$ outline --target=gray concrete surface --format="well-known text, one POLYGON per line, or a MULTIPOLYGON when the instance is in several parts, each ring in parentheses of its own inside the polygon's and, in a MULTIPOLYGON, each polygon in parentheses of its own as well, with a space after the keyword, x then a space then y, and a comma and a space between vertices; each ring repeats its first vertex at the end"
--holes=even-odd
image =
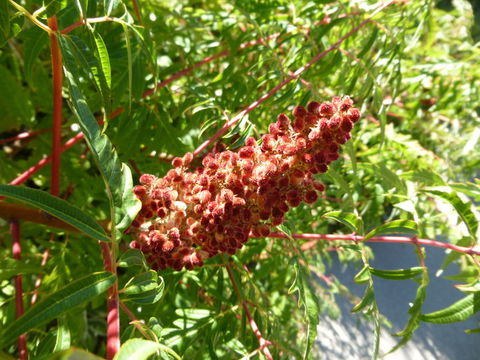
MULTIPOLYGON (((480 360, 480 333, 466 334, 464 330, 480 327, 480 313, 464 322, 441 325, 421 323, 409 344, 393 353, 383 358, 387 360, 480 360)), ((349 312, 352 306, 339 294, 335 299, 342 310, 341 318, 333 320, 322 316, 319 327, 316 347, 322 360, 361 360, 370 358, 374 339, 372 326, 361 317, 349 312)), ((408 309, 415 296, 417 285, 412 280, 398 281, 391 281, 376 278, 374 283, 378 306, 381 312, 391 322, 393 327, 383 329, 380 343, 381 353, 389 350, 399 340, 389 335, 402 329, 408 319, 408 309)), ((427 251, 426 263, 429 268, 430 280, 423 312, 426 313, 439 310, 462 298, 463 294, 452 286, 455 282, 435 276, 445 256, 444 249, 429 247, 427 251)), ((372 266, 381 269, 394 269, 418 266, 414 248, 408 244, 391 244, 371 243, 376 258, 370 262, 372 266)), ((358 269, 351 265, 346 267, 335 260, 325 275, 334 275, 357 296, 362 296, 365 287, 355 284, 352 280, 358 269)), ((458 268, 453 264, 445 270, 444 275, 452 275, 458 273, 458 268)))

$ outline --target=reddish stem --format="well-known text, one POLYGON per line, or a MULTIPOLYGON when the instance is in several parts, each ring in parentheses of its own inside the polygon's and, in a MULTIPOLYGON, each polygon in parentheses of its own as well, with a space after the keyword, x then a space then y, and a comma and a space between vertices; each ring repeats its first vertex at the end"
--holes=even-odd
POLYGON ((137 0, 132 0, 132 4, 138 21, 141 25, 143 25, 141 13, 139 8, 137 0))
MULTIPOLYGON (((17 260, 21 260, 21 252, 20 229, 20 225, 18 221, 13 218, 10 222, 10 230, 12 237, 12 250, 13 258, 17 260)), ((23 296, 22 275, 15 275, 15 290, 16 312, 16 319, 22 316, 24 312, 23 296)), ((26 334, 22 334, 18 339, 19 355, 20 360, 26 360, 28 356, 26 341, 26 334)))
POLYGON ((51 192, 52 195, 58 196, 60 192, 60 172, 61 150, 61 136, 62 114, 62 59, 56 32, 58 28, 56 15, 48 19, 48 26, 54 31, 49 34, 50 38, 52 65, 53 89, 53 123, 52 146, 51 192))
MULTIPOLYGON (((164 87, 179 78, 188 74, 189 73, 205 64, 206 64, 221 57, 227 56, 231 53, 230 50, 225 50, 209 57, 203 59, 190 67, 184 69, 177 73, 172 75, 161 82, 153 89, 149 89, 143 93, 142 97, 146 97, 152 95, 157 90, 164 87)), ((239 50, 241 50, 263 43, 267 40, 276 38, 281 34, 276 33, 266 37, 244 43, 239 46, 239 50)))
MULTIPOLYGON (((52 156, 50 155, 40 160, 40 161, 35 165, 30 168, 9 183, 11 185, 17 185, 21 184, 27 180, 31 176, 37 172, 41 169, 46 165, 52 161, 52 156)), ((60 153, 61 153, 68 149, 84 138, 83 133, 79 133, 73 137, 63 144, 63 145, 60 149, 60 153)))
POLYGON ((242 118, 268 99, 293 80, 296 79, 304 72, 326 55, 337 48, 343 41, 351 36, 368 23, 369 23, 372 18, 381 11, 396 0, 390 0, 376 9, 368 18, 364 20, 341 38, 329 48, 321 52, 306 64, 298 69, 290 76, 243 110, 218 130, 214 135, 199 146, 193 153, 195 156, 202 152, 207 147, 223 135, 233 126, 241 120, 242 118))
MULTIPOLYGON (((303 234, 292 234, 292 237, 298 239, 305 239, 312 240, 301 245, 301 249, 306 250, 310 249, 320 240, 325 240, 329 241, 342 240, 359 242, 363 241, 370 242, 399 243, 409 243, 427 246, 432 246, 436 247, 447 248, 454 251, 471 255, 480 255, 480 250, 476 250, 473 248, 464 247, 448 243, 427 239, 420 239, 412 237, 400 236, 377 236, 364 240, 364 237, 353 234, 348 235, 334 234, 327 234, 323 235, 319 234, 311 234, 305 233, 303 234)), ((272 238, 288 238, 288 236, 279 232, 274 232, 268 236, 272 238)))
POLYGON ((3 139, 0 139, 0 145, 1 145, 19 140, 24 140, 35 136, 51 130, 52 129, 40 129, 42 130, 32 131, 26 131, 19 133, 15 136, 3 139))
MULTIPOLYGON (((118 287, 118 283, 116 280, 112 287, 108 290, 107 309, 107 333, 106 356, 107 360, 112 360, 117 352, 119 351, 120 345, 120 329, 119 306, 118 287)), ((105 270, 116 274, 116 267, 113 263, 108 243, 104 242, 100 242, 104 263, 105 270)))

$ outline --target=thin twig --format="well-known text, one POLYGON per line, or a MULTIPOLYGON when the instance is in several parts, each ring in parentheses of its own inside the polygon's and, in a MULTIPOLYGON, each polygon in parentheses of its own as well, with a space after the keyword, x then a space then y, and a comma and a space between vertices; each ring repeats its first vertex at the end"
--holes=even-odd
POLYGON ((8 138, 0 139, 0 145, 6 144, 12 142, 19 140, 25 140, 46 132, 51 131, 51 129, 40 129, 42 130, 32 131, 25 131, 21 132, 14 136, 8 138))
POLYGON ((130 319, 131 320, 130 324, 131 324, 147 339, 154 341, 156 339, 154 339, 146 332, 144 328, 140 325, 141 321, 138 319, 136 317, 125 304, 121 301, 120 300, 119 305, 120 307, 130 319))
POLYGON ((49 26, 46 25, 40 21, 35 16, 30 13, 24 8, 23 7, 12 0, 9 0, 10 4, 23 14, 25 16, 36 25, 46 32, 51 33, 52 31, 49 26))
MULTIPOLYGON (((369 242, 400 243, 408 243, 417 244, 425 246, 431 246, 443 248, 447 248, 454 251, 470 255, 480 255, 480 249, 478 250, 474 248, 460 246, 435 240, 425 239, 420 239, 404 236, 377 236, 364 240, 364 237, 356 235, 352 237, 352 234, 347 235, 335 234, 310 234, 306 233, 302 234, 292 234, 292 238, 312 240, 301 245, 301 250, 310 250, 318 241, 322 240, 333 241, 340 240, 360 242, 364 241, 369 242)), ((274 232, 269 235, 269 237, 278 238, 288 238, 288 236, 282 233, 274 232)))
POLYGON ((69 26, 62 30, 61 29, 61 34, 65 35, 77 28, 88 23, 89 24, 105 22, 124 22, 120 19, 116 18, 107 16, 102 17, 83 19, 69 26))
MULTIPOLYGON (((19 222, 15 219, 10 220, 10 230, 12 238, 12 250, 13 258, 17 260, 21 260, 21 247, 20 226, 19 222)), ((16 319, 22 316, 24 312, 23 295, 22 275, 15 275, 15 290, 16 312, 16 319)), ((26 360, 28 356, 26 341, 26 334, 21 334, 18 339, 19 357, 20 360, 26 360)))
POLYGON ((58 28, 56 15, 48 19, 48 25, 54 32, 50 33, 51 56, 52 60, 52 71, 53 93, 53 122, 52 145, 52 151, 51 156, 52 160, 51 175, 51 186, 50 191, 53 196, 58 196, 60 192, 60 173, 61 149, 61 137, 62 115, 62 79, 63 75, 62 64, 62 57, 61 55, 56 32, 58 28))
POLYGON ((141 13, 138 4, 137 0, 132 0, 132 4, 138 21, 142 26, 143 24, 141 13))

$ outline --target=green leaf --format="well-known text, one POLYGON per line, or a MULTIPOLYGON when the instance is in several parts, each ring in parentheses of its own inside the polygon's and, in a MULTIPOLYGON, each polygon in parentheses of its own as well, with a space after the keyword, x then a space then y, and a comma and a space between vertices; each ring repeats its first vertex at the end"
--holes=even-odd
POLYGON ((152 270, 137 275, 130 279, 127 283, 122 291, 123 294, 128 295, 136 295, 149 290, 156 289, 157 285, 158 276, 156 272, 152 270))
POLYGON ((345 225, 350 228, 353 232, 361 234, 363 233, 363 222, 361 218, 354 214, 349 212, 339 211, 331 211, 322 215, 322 217, 330 218, 339 222, 345 225))
POLYGON ((202 319, 207 318, 213 315, 213 312, 207 309, 206 309, 185 308, 181 309, 176 309, 175 312, 178 316, 189 319, 198 320, 202 319))
POLYGON ((51 195, 43 191, 20 186, 8 185, 0 185, 0 195, 4 196, 25 202, 34 207, 42 210, 64 221, 92 238, 103 241, 110 241, 104 230, 95 220, 78 208, 72 205, 66 201, 57 197, 51 195))
POLYGON ((105 182, 112 205, 112 214, 114 218, 117 235, 128 226, 135 217, 141 207, 141 203, 132 192, 133 182, 130 170, 127 165, 120 163, 118 156, 112 144, 107 136, 101 133, 100 129, 82 94, 78 85, 75 79, 79 78, 75 61, 68 42, 65 38, 59 37, 60 47, 61 45, 65 65, 64 70, 68 85, 73 110, 80 123, 83 133, 100 171, 105 182))
POLYGON ((128 249, 126 252, 121 255, 117 265, 120 267, 143 266, 147 265, 146 264, 146 261, 143 252, 137 249, 128 249))
POLYGON ((30 29, 23 32, 23 37, 25 37, 24 56, 24 66, 25 80, 30 83, 32 80, 32 72, 34 64, 39 60, 39 55, 42 49, 47 46, 48 42, 48 36, 46 32, 42 30, 37 27, 33 27, 30 29))
POLYGON ((150 271, 137 275, 130 279, 120 293, 122 295, 122 299, 142 304, 151 304, 160 300, 163 294, 164 288, 164 282, 162 277, 158 277, 158 275, 155 271, 151 270, 150 271))
MULTIPOLYGON (((386 354, 391 353, 407 343, 411 338, 414 332, 418 328, 420 321, 422 306, 425 300, 426 296, 426 289, 429 282, 429 276, 427 268, 423 268, 422 279, 420 284, 417 290, 414 302, 410 309, 408 310, 408 314, 410 315, 409 319, 404 329, 394 335, 403 338, 391 349, 386 354)), ((423 256, 424 249, 419 251, 421 251, 420 256, 423 256)))
POLYGON ((14 76, 15 72, 12 71, 0 64, 0 106, 2 119, 0 122, 0 132, 14 128, 21 124, 25 124, 32 121, 34 118, 34 110, 30 100, 29 94, 26 92, 19 79, 17 80, 14 76))
POLYGON ((128 80, 129 108, 128 106, 129 113, 131 112, 132 98, 133 76, 132 47, 131 43, 129 30, 127 26, 128 25, 122 24, 122 27, 124 32, 126 43, 127 54, 128 70, 128 80))
POLYGON ((355 275, 354 279, 353 279, 355 283, 360 284, 362 284, 368 282, 371 277, 370 273, 370 269, 371 269, 368 265, 364 265, 364 267, 355 275))
POLYGON ((307 323, 307 333, 306 338, 307 342, 305 350, 303 355, 303 359, 308 359, 310 351, 316 337, 317 331, 317 326, 319 322, 319 314, 320 310, 319 301, 314 291, 309 283, 309 272, 304 267, 300 265, 297 258, 292 258, 291 263, 295 272, 295 278, 287 293, 298 292, 298 304, 299 306, 303 305, 305 312, 307 323))
POLYGON ((112 12, 113 11, 120 5, 121 1, 119 0, 104 0, 104 5, 105 11, 107 16, 110 16, 112 12))
POLYGON ((438 311, 426 314, 421 314, 421 321, 439 324, 444 324, 456 322, 463 321, 469 318, 479 311, 480 311, 480 292, 474 292, 476 293, 470 294, 446 308, 438 311))
POLYGON ((58 323, 56 340, 55 345, 53 352, 56 352, 66 350, 70 348, 71 342, 71 336, 67 321, 66 321, 64 316, 63 316, 59 318, 58 323))
POLYGON ((156 343, 152 341, 141 339, 130 339, 122 345, 118 353, 115 355, 114 360, 128 360, 132 359, 139 360, 143 360, 147 359, 152 355, 160 351, 167 353, 171 355, 176 359, 181 360, 181 357, 171 349, 162 344, 156 343))
POLYGON ((67 0, 48 0, 50 1, 45 1, 46 10, 45 10, 48 17, 51 17, 57 14, 61 10, 67 6, 68 2, 67 0))
POLYGON ((8 39, 10 31, 10 20, 9 11, 10 5, 9 7, 8 1, 1 1, 0 4, 0 28, 1 34, 3 38, 8 39))
POLYGON ((92 44, 94 47, 94 52, 96 60, 90 67, 92 73, 103 98, 103 105, 105 110, 104 125, 104 130, 107 128, 109 116, 111 111, 111 68, 109 55, 105 44, 100 34, 91 27, 89 27, 90 32, 93 39, 92 44))
POLYGON ((104 360, 104 359, 93 354, 85 350, 74 348, 70 348, 70 349, 60 352, 52 354, 47 355, 45 359, 52 360, 104 360))
POLYGON ((473 292, 480 292, 480 281, 477 280, 477 281, 471 284, 459 285, 455 285, 456 288, 461 291, 464 292, 468 293, 473 292))
POLYGON ((356 305, 352 308, 351 312, 358 312, 369 306, 374 303, 375 299, 373 287, 369 285, 366 289, 363 297, 361 301, 356 305))
POLYGON ((140 210, 142 205, 133 192, 133 180, 130 168, 125 163, 121 163, 121 174, 120 183, 113 182, 114 186, 114 203, 116 207, 115 216, 115 222, 117 231, 121 232, 129 226, 140 210))
POLYGON ((47 296, 25 312, 24 315, 17 319, 4 329, 0 338, 0 345, 6 345, 13 341, 20 335, 34 328, 42 325, 79 305, 108 290, 116 280, 116 276, 109 272, 96 272, 70 283, 61 289, 47 296))
POLYGON ((435 172, 431 170, 417 170, 415 171, 404 172, 401 176, 406 179, 416 182, 424 183, 430 186, 437 185, 445 185, 445 182, 442 177, 435 172))
POLYGON ((423 272, 423 267, 414 267, 406 269, 388 270, 383 270, 377 269, 370 267, 370 273, 375 276, 385 279, 392 280, 401 280, 410 279, 415 277, 423 272))
POLYGON ((276 227, 277 231, 278 230, 282 233, 286 235, 290 240, 294 241, 293 237, 292 236, 292 232, 290 228, 285 224, 281 224, 276 227))
POLYGON ((31 264, 27 264, 21 261, 6 257, 7 258, 0 258, 0 263, 2 264, 0 267, 0 281, 7 280, 16 275, 25 274, 36 274, 43 273, 45 269, 40 266, 35 265, 31 264))
POLYGON ((478 222, 471 208, 472 204, 469 202, 464 203, 455 191, 453 191, 451 187, 444 186, 438 187, 424 189, 423 191, 432 195, 439 197, 448 202, 453 206, 461 218, 464 222, 472 238, 476 240, 476 235, 478 228, 478 222))
POLYGON ((366 241, 372 237, 381 235, 386 234, 404 234, 417 235, 417 225, 414 221, 410 220, 395 220, 384 224, 371 231, 365 236, 363 241, 366 241))
POLYGON ((471 329, 465 330, 465 333, 469 333, 467 334, 474 333, 480 333, 480 328, 474 328, 476 329, 471 329))
POLYGON ((463 193, 473 198, 473 200, 479 202, 480 200, 480 184, 472 183, 468 182, 466 183, 458 183, 450 184, 450 187, 455 190, 459 192, 463 193))

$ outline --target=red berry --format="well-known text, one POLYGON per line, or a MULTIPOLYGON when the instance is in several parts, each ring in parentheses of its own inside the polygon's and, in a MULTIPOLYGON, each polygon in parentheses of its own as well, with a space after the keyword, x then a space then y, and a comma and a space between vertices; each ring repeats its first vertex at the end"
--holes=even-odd
POLYGON ((307 112, 303 106, 298 106, 296 107, 295 107, 292 113, 294 117, 298 117, 302 118, 306 116, 307 112))

